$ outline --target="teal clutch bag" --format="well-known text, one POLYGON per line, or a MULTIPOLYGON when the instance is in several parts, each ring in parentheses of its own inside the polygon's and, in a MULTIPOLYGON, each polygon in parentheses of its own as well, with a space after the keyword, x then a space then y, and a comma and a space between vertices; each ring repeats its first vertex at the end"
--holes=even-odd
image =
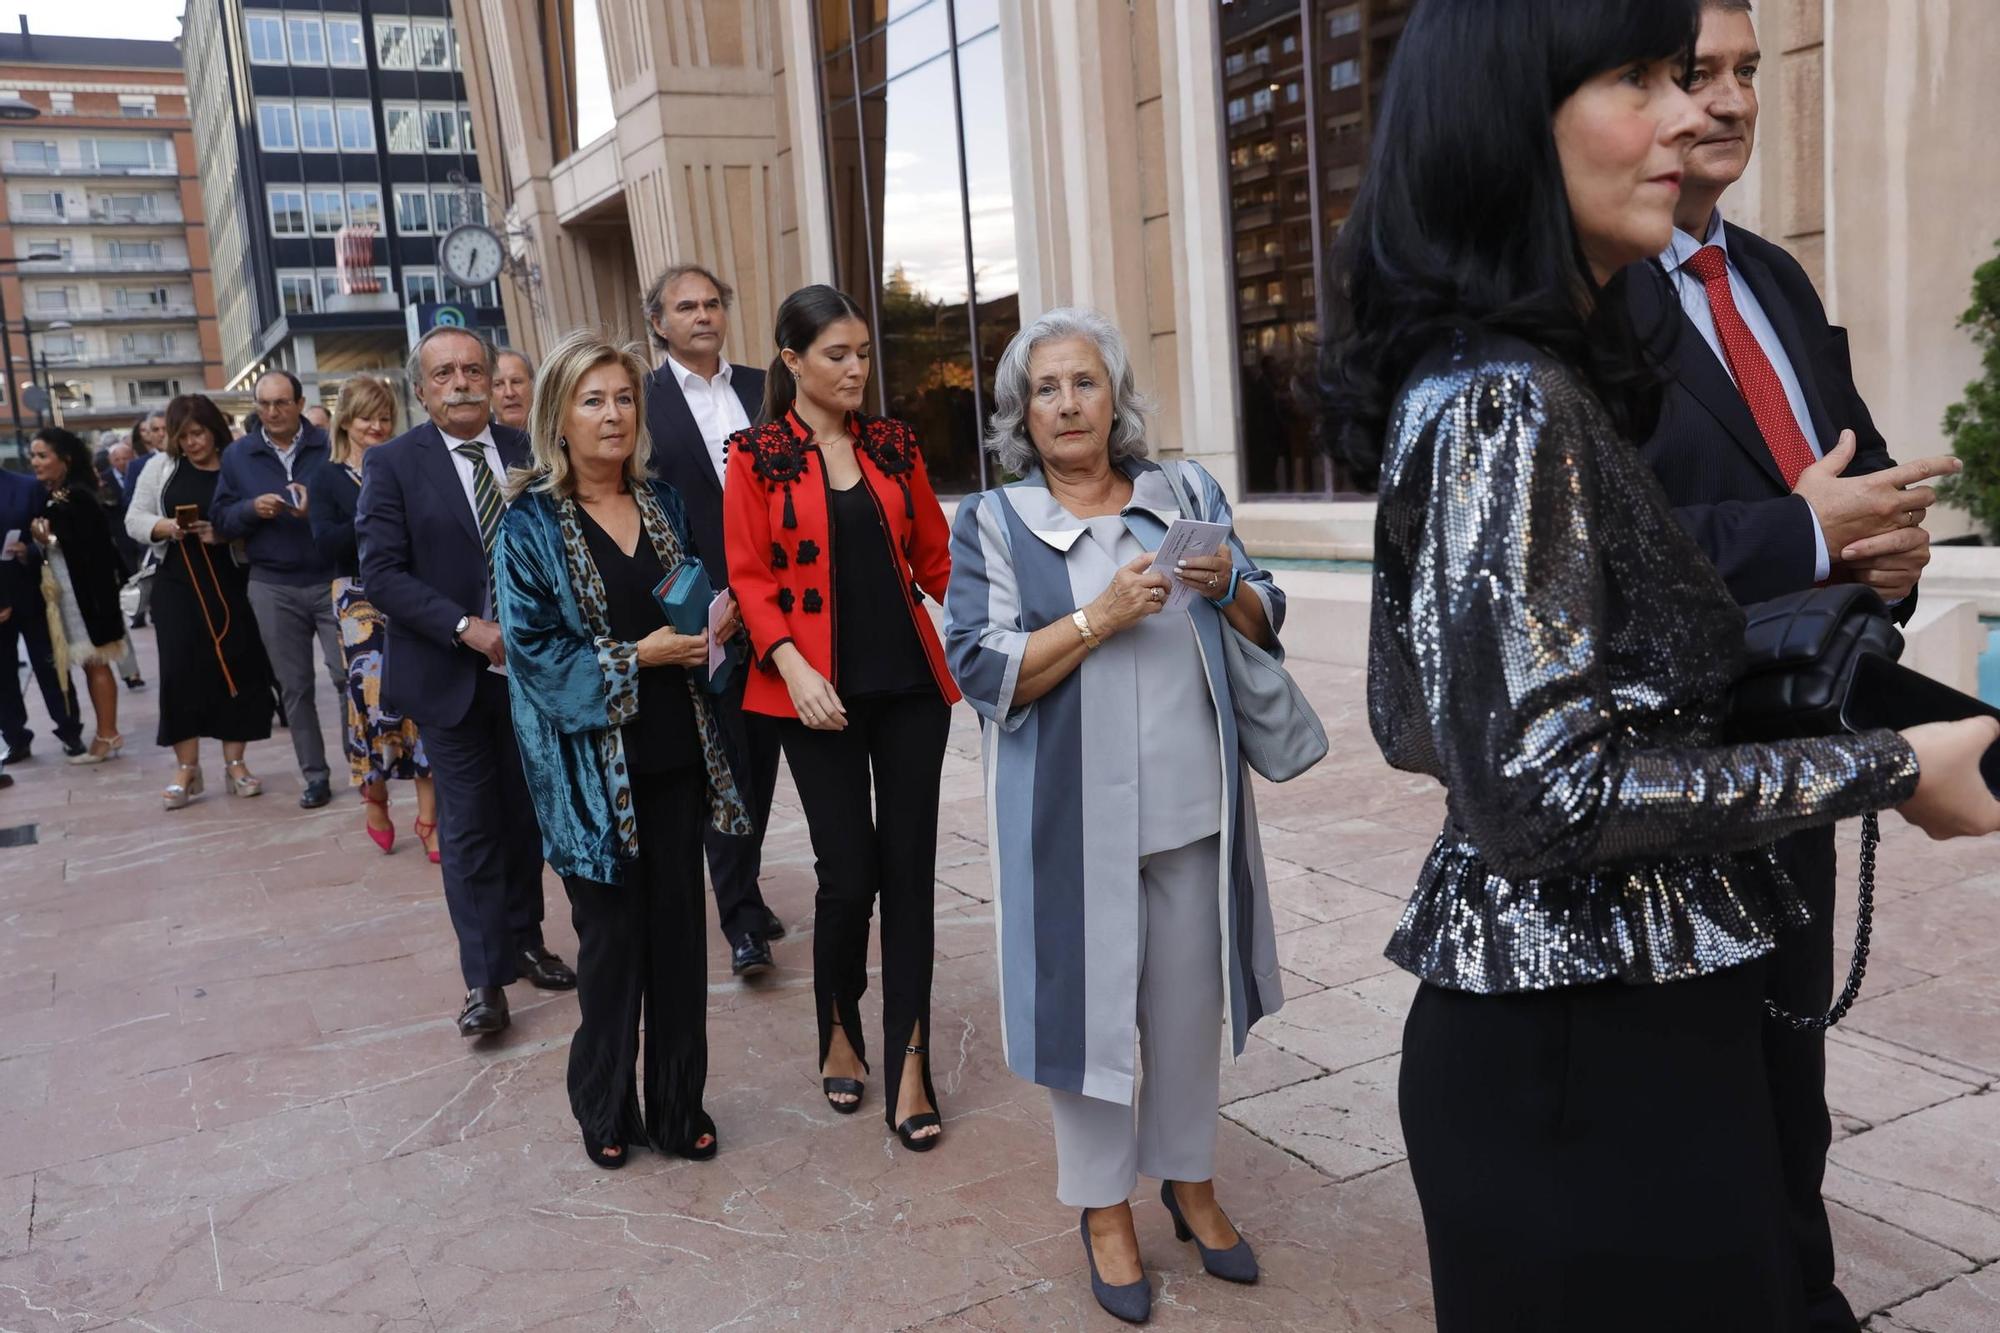
MULTIPOLYGON (((705 569, 698 560, 685 560, 654 588, 653 593, 675 633, 691 636, 699 635, 707 629, 708 608, 715 595, 705 569)), ((713 674, 690 668, 709 693, 720 693, 727 687, 735 666, 735 656, 732 651, 713 674)))

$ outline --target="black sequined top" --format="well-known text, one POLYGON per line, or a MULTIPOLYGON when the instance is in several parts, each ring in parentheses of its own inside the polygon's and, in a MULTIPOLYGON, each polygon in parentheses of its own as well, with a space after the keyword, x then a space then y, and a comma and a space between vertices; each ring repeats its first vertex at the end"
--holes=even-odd
POLYGON ((1492 994, 1608 981, 1669 981, 1719 971, 1771 951, 1776 931, 1804 921, 1804 906, 1770 849, 1783 834, 1900 803, 1916 787, 1916 756, 1895 732, 1770 744, 1721 744, 1721 728, 1742 652, 1744 618, 1705 555, 1678 526, 1654 477, 1574 372, 1524 343, 1492 336, 1459 338, 1422 362, 1399 391, 1385 443, 1378 513, 1368 695, 1372 731, 1392 766, 1437 777, 1448 788, 1448 818, 1386 953, 1390 960, 1438 986, 1492 994))

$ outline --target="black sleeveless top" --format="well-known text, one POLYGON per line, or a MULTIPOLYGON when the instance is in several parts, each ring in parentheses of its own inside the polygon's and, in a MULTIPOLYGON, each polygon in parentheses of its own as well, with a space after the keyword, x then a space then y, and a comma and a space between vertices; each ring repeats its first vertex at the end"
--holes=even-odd
POLYGON ((874 496, 864 479, 846 490, 830 490, 834 592, 838 618, 836 642, 836 690, 842 699, 937 688, 905 600, 907 592, 874 496))
MULTIPOLYGON (((638 671, 638 715, 623 728, 627 766, 633 774, 658 774, 700 765, 703 759, 685 668, 655 665, 638 671)), ((656 552, 642 530, 632 555, 626 555, 580 504, 577 508, 587 549, 604 585, 611 637, 624 642, 636 642, 669 623, 652 591, 665 576, 656 552)))

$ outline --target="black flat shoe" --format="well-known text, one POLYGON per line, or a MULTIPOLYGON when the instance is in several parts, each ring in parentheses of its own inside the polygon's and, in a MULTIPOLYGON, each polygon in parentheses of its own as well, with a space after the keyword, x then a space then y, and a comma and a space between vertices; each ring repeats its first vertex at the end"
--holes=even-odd
POLYGON ((786 926, 776 914, 766 909, 764 923, 752 932, 755 937, 767 942, 775 941, 784 938, 788 932, 786 926))
POLYGON ((136 691, 144 689, 148 685, 142 675, 125 678, 124 683, 128 690, 136 691))
POLYGON ((303 809, 315 809, 325 807, 331 800, 331 792, 330 783, 326 780, 314 780, 306 784, 298 801, 299 807, 303 809))
POLYGON ((458 1029, 463 1036, 475 1038, 495 1034, 505 1029, 511 1023, 505 991, 497 987, 478 987, 468 991, 464 1006, 457 1020, 458 1029))
POLYGON ((860 1080, 850 1078, 822 1077, 823 1092, 829 1104, 835 1111, 844 1115, 853 1113, 859 1109, 866 1085, 860 1080), (838 1093, 851 1095, 856 1099, 851 1102, 835 1101, 833 1095, 838 1093))
POLYGON ((583 1146, 592 1163, 605 1170, 616 1170, 622 1168, 630 1157, 630 1146, 613 1144, 597 1145, 585 1134, 582 1138, 583 1146), (616 1155, 608 1155, 607 1149, 617 1149, 616 1155))
POLYGON ((1104 1281, 1099 1275, 1094 1258, 1094 1249, 1088 1223, 1088 1209, 1080 1217, 1080 1229, 1088 1260, 1093 1295, 1104 1310, 1123 1321, 1136 1324, 1146 1323, 1150 1317, 1151 1292, 1149 1280, 1144 1277, 1133 1283, 1115 1286, 1104 1281))
MULTIPOLYGON (((905 1148, 918 1152, 926 1152, 937 1146, 943 1136, 941 1131, 942 1121, 941 1114, 935 1111, 913 1114, 892 1127, 905 1148), (916 1131, 934 1126, 939 1127, 939 1133, 919 1138, 915 1137, 916 1131)), ((927 1057, 927 1047, 905 1046, 905 1054, 927 1057)))
POLYGON ((1177 1240, 1194 1242, 1202 1260, 1204 1268, 1209 1274, 1235 1283, 1252 1284, 1259 1280, 1259 1268, 1254 1253, 1248 1243, 1240 1234, 1237 1243, 1227 1250, 1215 1250, 1205 1245, 1186 1224, 1173 1191, 1172 1182, 1162 1181, 1160 1198, 1172 1217, 1177 1240))
POLYGON ((542 946, 534 946, 521 951, 518 959, 521 976, 537 989, 560 991, 574 990, 577 983, 576 974, 560 957, 542 946))
POLYGON ((768 943, 754 935, 749 935, 732 948, 732 975, 746 979, 763 975, 773 970, 775 965, 768 943))

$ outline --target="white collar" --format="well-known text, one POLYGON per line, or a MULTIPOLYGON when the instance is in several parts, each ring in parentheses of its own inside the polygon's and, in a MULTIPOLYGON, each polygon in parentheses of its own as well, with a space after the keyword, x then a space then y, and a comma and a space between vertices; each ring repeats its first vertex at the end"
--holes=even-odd
POLYGON ((1723 250, 1727 259, 1726 229, 1719 206, 1712 213, 1706 239, 1699 239, 1678 227, 1675 228, 1666 250, 1660 257, 1660 262, 1670 273, 1679 271, 1702 247, 1711 246, 1723 250))
POLYGON ((708 380, 678 361, 672 354, 668 353, 665 358, 666 363, 678 384, 684 389, 697 386, 707 387, 717 384, 728 386, 732 384, 732 366, 725 357, 720 364, 720 369, 712 380, 708 380))
POLYGON ((439 427, 434 426, 446 443, 448 448, 455 449, 461 444, 470 443, 478 443, 485 447, 497 449, 497 445, 492 433, 492 425, 490 420, 477 435, 466 439, 461 439, 439 427))

